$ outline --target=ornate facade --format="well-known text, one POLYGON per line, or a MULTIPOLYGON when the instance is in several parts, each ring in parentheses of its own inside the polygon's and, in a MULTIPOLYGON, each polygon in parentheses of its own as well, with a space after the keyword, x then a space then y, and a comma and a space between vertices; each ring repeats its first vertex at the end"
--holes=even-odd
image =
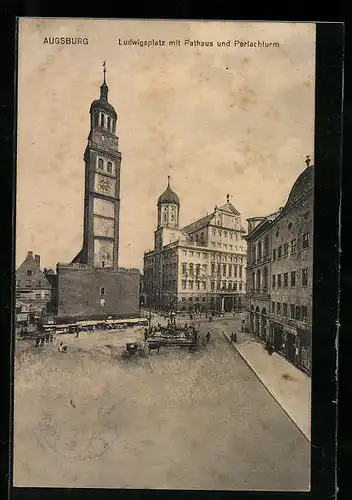
POLYGON ((224 205, 214 208, 212 213, 180 228, 180 201, 178 196, 171 188, 169 179, 167 189, 158 199, 158 215, 154 249, 144 254, 144 280, 145 294, 149 305, 166 309, 175 309, 181 311, 203 311, 210 310, 237 311, 243 309, 245 293, 246 242, 243 237, 245 231, 242 226, 240 214, 229 200, 229 194, 224 205))

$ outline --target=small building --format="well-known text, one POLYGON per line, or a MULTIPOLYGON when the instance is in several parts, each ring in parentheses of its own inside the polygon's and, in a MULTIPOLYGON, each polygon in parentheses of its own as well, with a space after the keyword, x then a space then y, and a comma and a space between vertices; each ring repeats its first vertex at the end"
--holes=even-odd
POLYGON ((248 244, 247 285, 247 329, 261 341, 269 343, 292 363, 304 371, 310 374, 311 362, 312 300, 313 270, 313 214, 314 192, 314 167, 307 156, 307 167, 294 183, 285 205, 276 212, 264 217, 256 217, 248 219, 248 234, 246 238, 248 244))
POLYGON ((51 297, 52 287, 44 272, 40 268, 40 255, 33 255, 33 251, 28 251, 26 258, 16 271, 16 299, 17 303, 21 308, 21 314, 27 314, 27 322, 34 323, 40 319, 42 315, 46 313, 50 307, 52 296, 51 297))

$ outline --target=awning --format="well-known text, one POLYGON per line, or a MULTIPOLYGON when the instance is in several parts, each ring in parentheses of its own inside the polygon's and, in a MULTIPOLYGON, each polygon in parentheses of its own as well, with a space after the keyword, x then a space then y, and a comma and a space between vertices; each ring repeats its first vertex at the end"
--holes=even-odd
POLYGON ((96 320, 94 321, 77 321, 75 324, 75 325, 80 326, 91 326, 99 324, 102 324, 106 322, 103 320, 96 320))

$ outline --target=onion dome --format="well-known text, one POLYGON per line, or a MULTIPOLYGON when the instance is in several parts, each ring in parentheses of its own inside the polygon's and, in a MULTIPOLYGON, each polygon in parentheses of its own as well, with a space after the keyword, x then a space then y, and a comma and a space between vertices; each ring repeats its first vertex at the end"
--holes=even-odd
POLYGON ((93 113, 95 109, 100 110, 102 110, 106 112, 112 116, 116 121, 117 117, 117 114, 114 108, 108 101, 108 90, 109 90, 105 80, 105 66, 104 68, 104 80, 100 88, 100 98, 93 101, 90 108, 90 113, 93 113))
POLYGON ((168 176, 168 182, 167 189, 159 196, 157 204, 158 206, 165 203, 170 204, 176 204, 179 208, 180 204, 180 200, 177 194, 171 189, 170 184, 170 176, 168 176))
MULTIPOLYGON (((307 167, 299 176, 295 182, 292 188, 285 206, 286 207, 293 204, 303 197, 313 188, 314 184, 314 166, 309 164, 311 162, 306 160, 307 167)), ((309 157, 306 158, 309 160, 309 157)))

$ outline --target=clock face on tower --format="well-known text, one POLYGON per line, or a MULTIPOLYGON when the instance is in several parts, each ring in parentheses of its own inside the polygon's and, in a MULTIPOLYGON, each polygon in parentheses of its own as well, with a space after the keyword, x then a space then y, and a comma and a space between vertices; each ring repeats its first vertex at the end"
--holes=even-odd
POLYGON ((116 189, 116 179, 110 178, 106 176, 96 173, 95 174, 94 191, 101 194, 111 197, 115 197, 116 195, 115 191, 116 189))
POLYGON ((112 181, 109 179, 101 177, 99 180, 98 185, 98 186, 100 189, 102 191, 107 194, 110 192, 112 185, 112 181))

